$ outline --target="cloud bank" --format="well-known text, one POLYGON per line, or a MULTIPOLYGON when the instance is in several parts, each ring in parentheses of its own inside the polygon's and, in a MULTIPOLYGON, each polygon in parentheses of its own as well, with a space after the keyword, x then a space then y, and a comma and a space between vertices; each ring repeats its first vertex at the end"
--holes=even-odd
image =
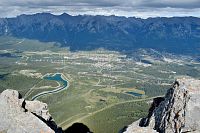
POLYGON ((94 15, 111 15, 131 17, 133 16, 138 17, 144 18, 153 17, 161 17, 184 16, 193 16, 200 17, 200 0, 125 0, 127 1, 119 0, 14 0, 16 1, 10 0, 0 0, 0 17, 14 17, 21 14, 32 14, 40 12, 47 12, 55 14, 59 14, 66 13, 73 15, 85 14, 94 15))

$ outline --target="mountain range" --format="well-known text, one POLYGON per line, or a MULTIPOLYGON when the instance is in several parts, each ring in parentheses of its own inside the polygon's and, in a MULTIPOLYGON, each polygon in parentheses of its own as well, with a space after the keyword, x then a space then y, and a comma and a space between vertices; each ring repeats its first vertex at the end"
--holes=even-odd
POLYGON ((60 15, 55 15, 48 13, 36 13, 38 14, 26 15, 22 15, 12 18, 0 18, 0 36, 13 36, 21 38, 35 39, 40 41, 49 42, 58 42, 63 46, 70 47, 70 50, 74 51, 81 50, 91 50, 100 48, 104 48, 110 50, 114 50, 122 52, 130 52, 138 48, 151 48, 163 51, 177 53, 187 54, 194 53, 198 53, 200 49, 200 18, 192 17, 170 17, 172 18, 161 17, 144 19, 140 18, 130 17, 129 18, 116 16, 102 16, 98 15, 96 16, 84 15, 72 16, 68 14, 64 13, 60 15))

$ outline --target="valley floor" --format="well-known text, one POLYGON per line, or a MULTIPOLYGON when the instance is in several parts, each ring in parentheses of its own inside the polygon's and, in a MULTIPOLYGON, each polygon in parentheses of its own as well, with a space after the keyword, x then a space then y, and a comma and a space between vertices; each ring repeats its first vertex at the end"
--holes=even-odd
POLYGON ((134 53, 131 57, 127 57, 127 55, 117 52, 100 49, 93 51, 82 51, 72 52, 65 48, 59 47, 53 43, 45 43, 34 40, 21 39, 10 37, 0 37, 0 86, 1 92, 6 89, 13 89, 17 90, 27 99, 31 100, 36 96, 46 92, 53 92, 57 89, 62 87, 66 88, 65 83, 61 80, 50 80, 43 77, 55 74, 62 74, 62 78, 67 81, 67 89, 63 89, 54 93, 42 95, 36 98, 48 104, 50 109, 50 112, 55 120, 61 127, 66 128, 75 122, 82 122, 88 126, 94 133, 115 133, 125 126, 142 117, 145 116, 152 98, 165 94, 166 89, 171 85, 175 78, 185 75, 196 78, 200 78, 200 63, 192 57, 188 56, 174 55, 167 53, 160 53, 152 49, 140 49, 134 53), (106 129, 106 131, 101 130, 106 129))

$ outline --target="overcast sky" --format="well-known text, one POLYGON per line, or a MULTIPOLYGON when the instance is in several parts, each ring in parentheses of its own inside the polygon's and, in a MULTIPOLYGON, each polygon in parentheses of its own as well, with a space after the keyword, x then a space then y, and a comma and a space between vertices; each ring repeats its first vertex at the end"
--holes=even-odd
POLYGON ((183 16, 193 16, 200 17, 200 0, 0 0, 0 17, 13 17, 22 14, 31 14, 41 12, 47 12, 55 14, 59 14, 66 13, 73 15, 83 14, 98 15, 111 15, 124 16, 128 17, 132 16, 144 18, 161 16, 160 17, 183 16))

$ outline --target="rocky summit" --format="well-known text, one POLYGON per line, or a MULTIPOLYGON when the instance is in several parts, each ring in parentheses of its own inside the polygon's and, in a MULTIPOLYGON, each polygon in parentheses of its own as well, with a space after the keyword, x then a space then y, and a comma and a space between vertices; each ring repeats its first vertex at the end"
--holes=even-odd
POLYGON ((189 78, 180 78, 175 81, 173 85, 167 92, 165 96, 166 97, 159 97, 154 99, 151 106, 149 110, 148 116, 139 120, 128 126, 125 132, 123 133, 185 133, 189 132, 196 133, 200 133, 200 116, 199 118, 200 110, 200 80, 197 80, 189 78))
POLYGON ((28 101, 24 100, 18 92, 14 90, 4 90, 0 95, 0 133, 4 132, 9 133, 51 133, 58 132, 56 133, 62 132, 61 128, 58 128, 48 111, 47 104, 43 103, 39 101, 28 101))

